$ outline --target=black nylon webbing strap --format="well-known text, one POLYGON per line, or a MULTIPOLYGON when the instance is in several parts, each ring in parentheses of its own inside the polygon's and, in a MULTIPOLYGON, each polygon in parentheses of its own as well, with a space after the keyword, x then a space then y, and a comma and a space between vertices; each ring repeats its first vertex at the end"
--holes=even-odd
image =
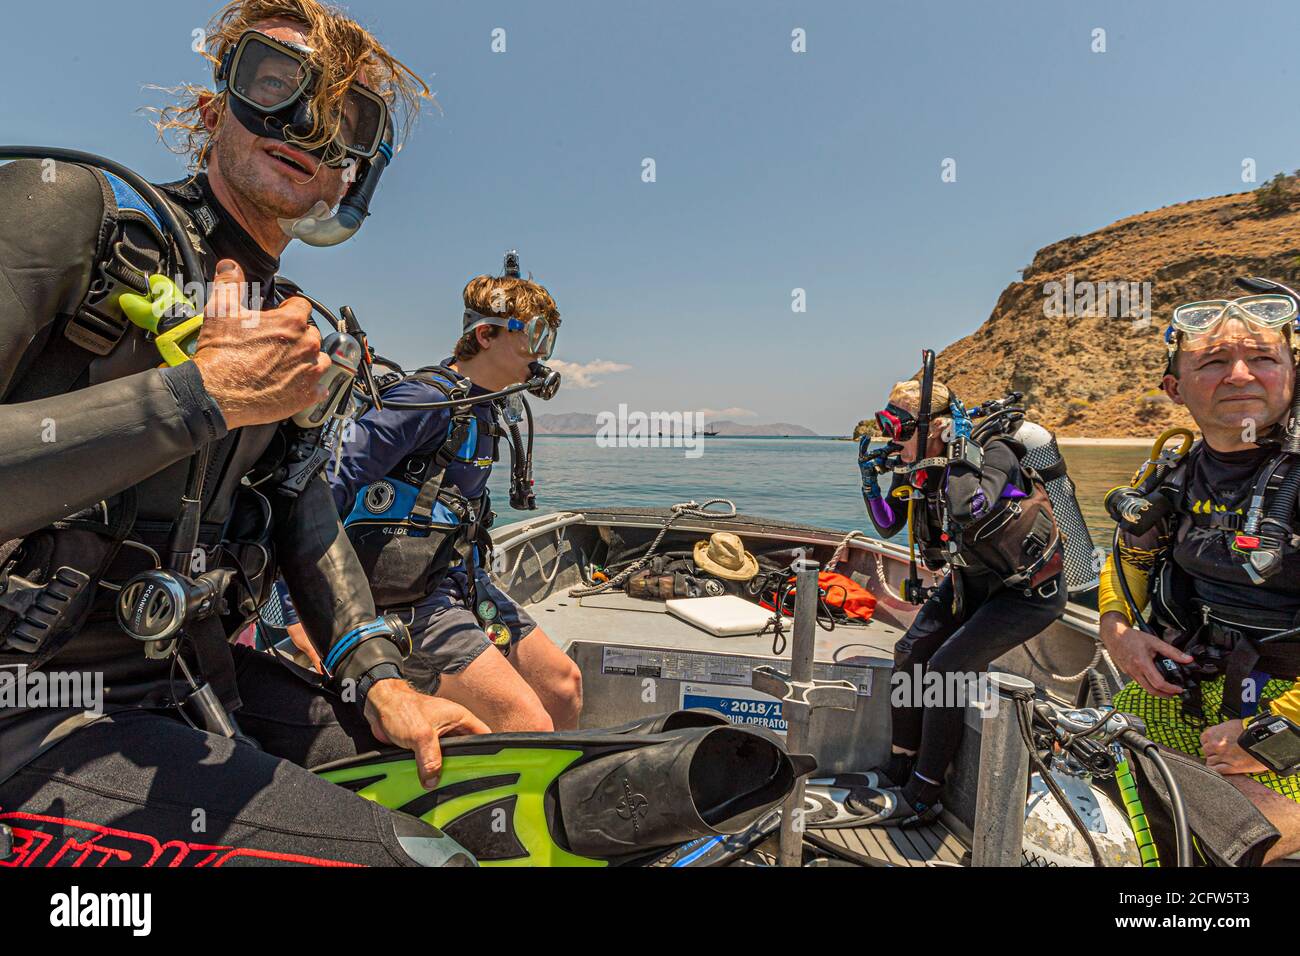
POLYGON ((233 712, 243 706, 238 691, 233 653, 220 624, 220 618, 215 615, 189 625, 186 630, 190 643, 193 648, 203 679, 210 684, 226 711, 233 712))
MULTIPOLYGON (((448 436, 430 459, 430 468, 422 484, 410 514, 412 518, 428 523, 432 521, 432 510, 442 486, 446 469, 454 459, 456 452, 466 439, 474 413, 471 406, 459 406, 452 409, 451 426, 448 436)), ((409 377, 429 384, 445 394, 451 400, 466 397, 470 387, 468 379, 450 385, 445 377, 439 374, 440 366, 419 370, 409 377)))
POLYGON ((63 646, 89 613, 94 590, 109 568, 135 524, 138 508, 138 495, 134 486, 119 495, 116 511, 109 509, 110 519, 107 526, 80 519, 67 519, 55 523, 50 527, 87 530, 108 538, 109 544, 96 567, 88 571, 52 566, 47 569, 45 583, 52 601, 45 614, 19 616, 10 611, 0 609, 0 644, 22 645, 23 662, 32 670, 41 667, 63 646))
POLYGON ((1060 460, 1055 464, 1044 468, 1038 469, 1038 473, 1044 482, 1049 482, 1058 478, 1062 478, 1067 476, 1067 468, 1064 460, 1060 460))
POLYGON ((441 490, 447 468, 455 456, 456 451, 466 440, 473 415, 472 411, 458 409, 452 420, 452 426, 445 442, 433 456, 429 472, 422 484, 411 512, 411 518, 425 522, 431 522, 433 507, 441 490))
POLYGON ((148 295, 148 274, 161 271, 170 249, 165 239, 145 217, 131 218, 128 223, 148 241, 143 245, 133 240, 127 229, 128 219, 118 219, 112 191, 101 171, 92 168, 104 195, 105 213, 89 285, 73 311, 57 319, 51 335, 41 343, 33 343, 40 349, 11 389, 6 401, 17 404, 63 394, 86 385, 90 366, 96 357, 109 355, 130 331, 130 323, 122 314, 116 300, 123 291, 148 295))
MULTIPOLYGON (((1251 674, 1255 671, 1260 660, 1260 649, 1252 640, 1242 635, 1237 641, 1227 658, 1223 690, 1222 711, 1229 716, 1238 719, 1243 716, 1245 691, 1251 674)), ((1258 687, 1254 696, 1258 700, 1258 691, 1263 689, 1258 687)))

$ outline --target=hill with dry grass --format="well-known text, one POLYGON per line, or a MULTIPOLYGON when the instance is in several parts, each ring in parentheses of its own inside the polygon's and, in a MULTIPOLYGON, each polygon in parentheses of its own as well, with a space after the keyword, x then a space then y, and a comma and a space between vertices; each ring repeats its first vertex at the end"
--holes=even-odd
POLYGON ((1068 238, 1039 250, 1019 281, 1004 289, 989 319, 974 333, 943 350, 937 358, 937 374, 970 403, 1000 396, 1013 389, 1023 392, 1033 418, 1063 435, 1097 437, 1145 436, 1170 425, 1191 425, 1190 417, 1157 390, 1166 361, 1162 335, 1173 307, 1186 301, 1243 295, 1233 284, 1234 275, 1261 275, 1292 283, 1300 274, 1300 183, 1293 177, 1281 177, 1255 191, 1186 202, 1129 217, 1087 235, 1068 238))

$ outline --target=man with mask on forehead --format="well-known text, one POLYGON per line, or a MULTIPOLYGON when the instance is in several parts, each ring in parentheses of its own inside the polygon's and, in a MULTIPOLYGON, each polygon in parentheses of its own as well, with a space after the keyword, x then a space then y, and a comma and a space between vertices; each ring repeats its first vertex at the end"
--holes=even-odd
POLYGON ((413 750, 421 780, 430 786, 441 768, 439 736, 489 731, 462 705, 419 693, 402 678, 409 635, 378 613, 320 470, 297 471, 292 451, 305 430, 286 421, 324 399, 323 376, 332 366, 306 300, 275 284, 280 255, 294 237, 314 246, 337 245, 360 228, 399 133, 429 91, 357 22, 315 0, 236 0, 217 13, 205 36, 216 88, 185 87, 181 103, 161 113, 159 131, 178 135, 194 175, 157 188, 106 163, 58 162, 51 178, 40 161, 0 165, 0 486, 0 666, 22 674, 44 670, 102 678, 102 701, 34 701, 0 708, 0 821, 9 824, 22 867, 67 860, 66 847, 94 864, 94 834, 113 833, 116 862, 179 865, 233 861, 387 865, 473 864, 472 857, 430 825, 376 805, 309 772, 308 767, 393 745, 413 750), (229 643, 269 595, 278 565, 326 671, 318 677, 229 643), (165 331, 155 284, 181 261, 211 284, 201 317, 165 331), (55 424, 58 441, 43 441, 42 421, 55 424))
POLYGON ((1179 453, 1158 454, 1171 434, 1161 435, 1149 466, 1130 487, 1117 488, 1107 495, 1107 509, 1120 525, 1117 545, 1103 572, 1099 600, 1101 640, 1117 666, 1134 680, 1114 698, 1116 709, 1142 717, 1152 740, 1202 759, 1245 794, 1281 834, 1263 856, 1266 863, 1300 850, 1300 767, 1268 766, 1250 749, 1254 734, 1300 720, 1300 642, 1288 632, 1300 622, 1300 551, 1296 550, 1297 494, 1300 486, 1300 409, 1295 390, 1295 295, 1280 284, 1253 279, 1238 281, 1256 293, 1236 300, 1207 300, 1178 307, 1165 337, 1170 357, 1162 385, 1169 398, 1188 409, 1204 437, 1193 444, 1189 432, 1179 453))

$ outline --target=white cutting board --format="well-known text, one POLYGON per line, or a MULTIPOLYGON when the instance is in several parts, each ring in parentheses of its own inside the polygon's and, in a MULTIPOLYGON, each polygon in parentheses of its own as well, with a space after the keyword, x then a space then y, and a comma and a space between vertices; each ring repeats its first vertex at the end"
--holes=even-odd
POLYGON ((666 602, 667 612, 716 636, 732 636, 756 634, 762 631, 772 617, 772 612, 734 595, 711 597, 671 599, 666 602))

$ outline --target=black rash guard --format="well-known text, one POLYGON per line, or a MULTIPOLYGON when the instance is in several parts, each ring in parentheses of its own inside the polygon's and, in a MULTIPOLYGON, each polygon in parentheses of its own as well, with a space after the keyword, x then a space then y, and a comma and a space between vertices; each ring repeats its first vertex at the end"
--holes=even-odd
MULTIPOLYGON (((229 431, 195 364, 160 369, 157 348, 133 325, 113 352, 90 363, 88 384, 69 393, 16 402, 13 396, 31 394, 33 382, 24 378, 35 354, 59 333, 60 317, 71 312, 84 296, 96 256, 105 200, 100 180, 89 169, 57 163, 51 178, 39 162, 15 162, 0 167, 0 397, 0 543, 22 537, 134 486, 140 511, 131 537, 156 548, 166 543, 193 454, 205 443, 215 443, 204 498, 201 546, 215 547, 232 514, 242 479, 276 435, 276 424, 229 431)), ((296 500, 269 493, 276 517, 275 550, 306 627, 322 655, 347 632, 376 614, 367 581, 343 532, 323 474, 296 500)), ((113 615, 114 592, 102 587, 87 624, 44 666, 45 671, 103 673, 105 712, 164 706, 172 697, 168 663, 146 660, 140 644, 119 631, 113 615)), ((209 247, 203 262, 210 282, 218 259, 230 258, 242 265, 247 281, 269 291, 278 266, 220 206, 203 176, 163 188, 209 247)), ((77 710, 0 706, 0 781, 63 736, 96 718, 77 710)), ((395 647, 381 640, 368 642, 348 660, 337 676, 357 679, 378 663, 402 663, 395 647)), ((125 548, 104 578, 119 583, 150 563, 138 549, 125 548)))

